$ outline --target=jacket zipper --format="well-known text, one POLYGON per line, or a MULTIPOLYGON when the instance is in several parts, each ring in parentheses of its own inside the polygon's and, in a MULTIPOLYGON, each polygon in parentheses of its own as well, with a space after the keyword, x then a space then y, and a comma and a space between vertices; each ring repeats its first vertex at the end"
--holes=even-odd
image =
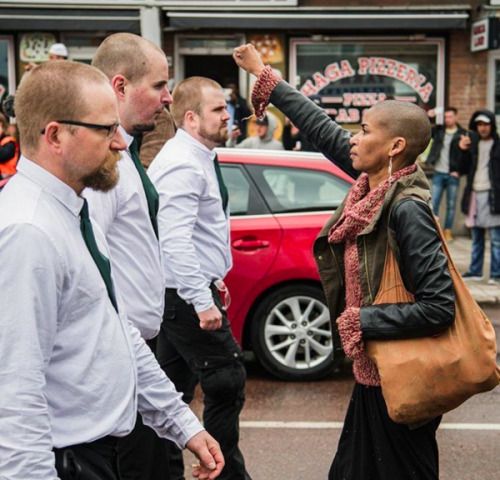
POLYGON ((364 236, 363 237, 364 255, 364 259, 366 278, 369 292, 370 300, 371 304, 373 304, 373 298, 370 281, 368 266, 367 261, 366 242, 366 240, 364 236))
POLYGON ((330 243, 328 243, 329 246, 337 268, 341 282, 341 286, 345 285, 344 284, 342 273, 335 254, 333 249, 330 243))

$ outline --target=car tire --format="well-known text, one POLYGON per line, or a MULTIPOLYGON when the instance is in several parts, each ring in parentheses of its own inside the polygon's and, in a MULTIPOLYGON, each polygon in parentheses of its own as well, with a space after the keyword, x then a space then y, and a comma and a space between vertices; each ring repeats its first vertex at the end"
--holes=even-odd
POLYGON ((273 292, 264 299, 257 308, 253 316, 251 327, 251 334, 253 349, 258 360, 267 371, 279 378, 286 380, 307 381, 314 380, 324 377, 333 371, 335 363, 332 352, 332 341, 330 325, 330 317, 324 294, 321 288, 310 285, 294 285, 281 288, 273 292))

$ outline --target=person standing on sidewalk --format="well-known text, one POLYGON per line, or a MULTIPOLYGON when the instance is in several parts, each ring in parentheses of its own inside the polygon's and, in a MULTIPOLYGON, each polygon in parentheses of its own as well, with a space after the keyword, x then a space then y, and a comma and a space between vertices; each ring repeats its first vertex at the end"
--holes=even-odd
MULTIPOLYGON (((199 381, 204 394, 204 426, 220 443, 226 463, 220 478, 226 480, 250 480, 239 446, 239 415, 244 405, 246 376, 242 352, 231 332, 226 312, 229 300, 228 292, 222 281, 232 266, 227 188, 224 184, 214 147, 225 144, 228 136, 227 124, 230 117, 222 89, 218 83, 203 77, 189 77, 174 88, 171 112, 178 129, 174 138, 167 142, 148 169, 148 173, 160 196, 159 222, 160 242, 164 256, 163 267, 166 282, 165 309, 157 346, 157 360, 188 404, 193 400, 195 385, 199 381), (224 293, 224 303, 218 290, 224 293)), ((184 479, 184 468, 180 451, 173 444, 170 450, 172 480, 184 479)))
POLYGON ((483 279, 483 270, 485 246, 485 232, 489 232, 491 248, 490 278, 488 283, 494 285, 500 285, 500 140, 497 132, 495 116, 490 110, 478 110, 472 115, 469 126, 471 131, 470 138, 462 140, 462 148, 469 148, 462 155, 467 174, 467 181, 462 200, 462 210, 466 217, 466 226, 472 229, 472 248, 470 264, 468 270, 462 277, 466 279, 479 281, 483 279))
MULTIPOLYGON (((154 43, 135 35, 127 33, 118 33, 105 38, 91 62, 108 77, 117 99, 120 121, 119 131, 125 140, 127 149, 122 152, 118 167, 120 176, 117 186, 108 192, 99 192, 89 189, 84 190, 92 217, 99 225, 105 234, 109 245, 118 287, 126 304, 127 316, 154 352, 154 338, 159 332, 163 312, 164 288, 157 224, 158 195, 140 162, 138 152, 138 142, 142 133, 153 130, 157 120, 172 99, 167 87, 168 75, 168 64, 164 52, 154 43)), ((143 425, 141 417, 138 413, 136 427, 132 433, 120 441, 118 448, 123 480, 163 480, 168 477, 167 443, 147 426, 143 425)))
MULTIPOLYGON (((446 191, 446 213, 444 225, 444 233, 446 241, 452 241, 453 237, 451 232, 453 225, 455 215, 456 201, 458 193, 460 172, 460 165, 459 163, 461 151, 459 145, 461 138, 466 135, 466 131, 457 123, 457 109, 453 107, 446 107, 444 113, 444 125, 435 125, 432 130, 432 145, 426 163, 434 167, 434 173, 432 179, 431 191, 433 208, 435 215, 438 215, 441 202, 444 191, 446 191)), ((435 117, 435 111, 431 109, 428 114, 432 121, 435 117)))

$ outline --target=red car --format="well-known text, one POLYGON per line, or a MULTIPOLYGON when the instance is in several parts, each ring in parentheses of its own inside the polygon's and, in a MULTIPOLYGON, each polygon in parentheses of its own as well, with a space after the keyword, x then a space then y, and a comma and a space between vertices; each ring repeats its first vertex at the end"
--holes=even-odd
POLYGON ((319 231, 346 195, 353 180, 319 153, 230 149, 218 149, 218 156, 230 196, 233 267, 225 279, 233 298, 228 312, 234 335, 245 350, 253 350, 260 363, 270 372, 280 378, 290 380, 312 380, 327 375, 334 367, 329 315, 312 252, 313 243, 319 231))

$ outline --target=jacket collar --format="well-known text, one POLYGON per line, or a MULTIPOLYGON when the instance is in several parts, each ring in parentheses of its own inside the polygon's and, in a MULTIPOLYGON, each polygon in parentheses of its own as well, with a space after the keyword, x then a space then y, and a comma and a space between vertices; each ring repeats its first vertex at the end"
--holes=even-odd
MULTIPOLYGON (((417 163, 417 168, 415 172, 409 175, 404 176, 395 182, 388 191, 383 202, 381 207, 375 215, 371 222, 367 226, 359 235, 366 235, 372 232, 379 221, 381 216, 395 198, 403 192, 405 196, 414 196, 420 198, 427 203, 430 201, 430 187, 426 176, 421 167, 417 163)), ((342 214, 345 204, 345 199, 319 233, 318 238, 327 236, 331 228, 338 220, 342 214)))

